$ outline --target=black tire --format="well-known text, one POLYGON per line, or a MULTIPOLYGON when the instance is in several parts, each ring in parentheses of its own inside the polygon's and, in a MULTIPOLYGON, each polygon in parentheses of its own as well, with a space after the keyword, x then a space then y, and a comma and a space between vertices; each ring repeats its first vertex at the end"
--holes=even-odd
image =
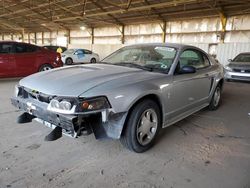
POLYGON ((38 71, 40 72, 52 69, 53 67, 49 64, 45 64, 41 66, 38 71))
POLYGON ((67 58, 65 61, 66 66, 67 65, 69 65, 73 64, 73 59, 71 58, 67 58))
POLYGON ((220 83, 215 89, 214 94, 213 92, 213 96, 210 102, 209 106, 209 110, 214 110, 218 109, 219 105, 220 107, 221 99, 221 88, 222 90, 220 83), (217 98, 218 96, 219 94, 219 98, 217 98))
MULTIPOLYGON (((147 150, 153 146, 155 139, 157 136, 161 128, 161 118, 160 109, 158 105, 153 101, 148 99, 142 101, 135 106, 130 113, 126 122, 125 129, 122 134, 120 140, 123 145, 130 150, 139 153, 141 153, 147 150), (149 132, 153 134, 152 138, 148 139, 148 134, 143 136, 142 138, 145 137, 149 143, 141 144, 139 140, 139 136, 140 136, 142 132, 139 132, 139 128, 144 129, 142 125, 143 118, 146 118, 147 114, 146 113, 150 111, 155 112, 154 115, 157 119, 156 123, 154 122, 156 125, 156 129, 155 127, 153 133, 151 132, 152 126, 150 129, 148 124, 147 126, 145 122, 145 126, 146 125, 149 132)), ((153 119, 150 113, 150 120, 153 119)))
POLYGON ((93 57, 90 61, 90 63, 96 63, 96 59, 94 58, 93 57))

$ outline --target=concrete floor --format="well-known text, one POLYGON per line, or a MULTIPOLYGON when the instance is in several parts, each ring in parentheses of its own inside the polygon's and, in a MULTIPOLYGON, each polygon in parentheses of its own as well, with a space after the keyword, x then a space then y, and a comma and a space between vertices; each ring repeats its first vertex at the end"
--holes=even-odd
POLYGON ((212 111, 203 110, 170 127, 163 130, 155 146, 147 152, 142 154, 133 153, 122 147, 119 141, 108 140, 104 141, 97 141, 93 136, 83 137, 76 139, 65 137, 53 142, 45 142, 44 137, 50 132, 49 128, 43 126, 36 122, 21 125, 16 123, 16 118, 20 113, 10 105, 9 98, 12 94, 17 81, 0 81, 0 126, 1 130, 0 143, 0 188, 11 187, 45 188, 62 187, 76 188, 83 187, 134 187, 191 188, 201 187, 206 188, 250 188, 250 115, 250 87, 249 83, 242 83, 236 82, 226 83, 223 95, 223 103, 217 111, 212 111))

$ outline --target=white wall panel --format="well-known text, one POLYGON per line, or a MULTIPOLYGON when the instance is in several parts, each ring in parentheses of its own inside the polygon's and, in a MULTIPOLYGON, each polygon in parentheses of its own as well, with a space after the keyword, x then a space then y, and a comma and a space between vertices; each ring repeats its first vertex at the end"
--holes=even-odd
POLYGON ((88 32, 89 30, 88 29, 84 30, 79 30, 81 29, 77 30, 70 30, 70 36, 73 37, 90 37, 90 33, 88 32))
POLYGON ((71 38, 71 45, 77 45, 86 44, 90 44, 91 42, 91 38, 90 37, 82 38, 78 37, 80 38, 71 38))
POLYGON ((109 36, 101 37, 95 36, 94 41, 95 44, 121 44, 121 37, 119 36, 113 36, 113 37, 111 36, 107 37, 109 36))
POLYGON ((44 38, 50 38, 50 32, 44 32, 44 38))
POLYGON ((196 33, 191 33, 187 34, 188 33, 184 34, 167 34, 166 37, 166 42, 179 43, 214 43, 219 42, 219 40, 216 33, 200 33, 194 34, 196 33))
POLYGON ((161 33, 162 31, 160 23, 153 23, 149 24, 141 24, 133 25, 129 25, 125 27, 125 32, 124 30, 125 35, 137 35, 150 34, 154 34, 161 33))
POLYGON ((130 44, 143 43, 147 43, 162 42, 162 36, 160 35, 135 35, 133 36, 125 36, 125 44, 130 44))
POLYGON ((119 35, 117 36, 121 35, 121 31, 120 33, 121 27, 117 28, 119 27, 104 27, 102 28, 95 28, 94 31, 94 35, 97 36, 115 36, 119 35))
POLYGON ((225 37, 225 43, 234 42, 234 43, 237 42, 250 42, 250 31, 234 31, 230 32, 227 32, 226 36, 225 37))

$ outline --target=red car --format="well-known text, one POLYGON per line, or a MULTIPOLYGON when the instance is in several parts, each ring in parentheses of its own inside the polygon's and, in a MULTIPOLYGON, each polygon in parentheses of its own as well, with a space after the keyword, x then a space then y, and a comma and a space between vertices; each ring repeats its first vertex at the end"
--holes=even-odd
POLYGON ((0 44, 0 78, 9 77, 21 77, 25 76, 41 71, 43 71, 62 66, 63 64, 61 60, 61 56, 60 54, 32 44, 16 42, 10 42, 2 41, 0 44))

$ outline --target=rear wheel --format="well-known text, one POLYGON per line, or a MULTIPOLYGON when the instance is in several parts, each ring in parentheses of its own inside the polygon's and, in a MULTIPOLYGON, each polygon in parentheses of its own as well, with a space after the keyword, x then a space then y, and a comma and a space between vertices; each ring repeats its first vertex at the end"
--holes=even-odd
POLYGON ((66 65, 70 65, 74 63, 73 62, 72 58, 67 58, 65 62, 66 65))
POLYGON ((150 100, 144 100, 135 106, 131 112, 128 118, 128 120, 126 124, 126 128, 123 133, 120 139, 121 143, 130 150, 140 153, 145 151, 149 149, 153 144, 158 133, 161 127, 161 119, 160 110, 158 106, 154 101, 150 100))
POLYGON ((221 101, 221 87, 222 86, 218 85, 215 90, 212 98, 209 105, 209 110, 214 110, 218 109, 219 106, 221 101))
POLYGON ((39 69, 39 73, 40 72, 52 69, 53 67, 52 66, 48 64, 46 64, 42 65, 39 69))
POLYGON ((90 61, 90 63, 96 63, 96 59, 94 58, 93 57, 90 61))

